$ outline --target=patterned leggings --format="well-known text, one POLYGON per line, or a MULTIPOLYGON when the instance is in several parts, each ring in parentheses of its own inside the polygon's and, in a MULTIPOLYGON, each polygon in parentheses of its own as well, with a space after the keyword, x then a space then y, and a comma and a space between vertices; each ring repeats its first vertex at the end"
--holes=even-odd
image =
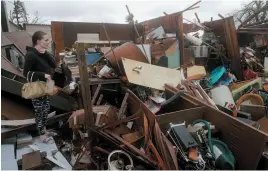
POLYGON ((43 96, 45 97, 35 98, 37 99, 32 99, 32 103, 35 111, 35 118, 38 130, 40 135, 44 135, 45 133, 45 127, 47 122, 47 118, 50 110, 50 106, 48 96, 43 96))

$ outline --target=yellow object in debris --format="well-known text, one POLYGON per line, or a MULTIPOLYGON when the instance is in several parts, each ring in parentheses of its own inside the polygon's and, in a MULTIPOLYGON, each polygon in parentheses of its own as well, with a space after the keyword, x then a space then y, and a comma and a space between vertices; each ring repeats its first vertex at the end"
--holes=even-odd
POLYGON ((205 75, 206 77, 206 71, 204 66, 200 66, 194 65, 194 66, 187 68, 187 79, 190 80, 198 80, 204 77, 205 75))

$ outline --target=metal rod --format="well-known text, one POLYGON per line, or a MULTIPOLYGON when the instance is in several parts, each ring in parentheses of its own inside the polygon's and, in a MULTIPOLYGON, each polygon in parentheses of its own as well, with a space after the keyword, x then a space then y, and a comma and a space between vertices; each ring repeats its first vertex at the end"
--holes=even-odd
POLYGON ((195 13, 196 18, 199 23, 201 23, 197 13, 195 13))
MULTIPOLYGON (((139 39, 140 37, 140 36, 137 29, 134 21, 133 22, 133 18, 131 18, 131 20, 133 24, 135 30, 138 37, 139 39)), ((148 58, 147 54, 143 45, 143 43, 141 40, 141 44, 144 51, 144 53, 147 59, 148 59, 148 58)), ((126 6, 127 10, 129 14, 129 16, 133 15, 133 17, 134 17, 133 13, 132 15, 127 5, 126 6)))
POLYGON ((106 36, 107 40, 108 39, 111 49, 111 50, 116 61, 118 67, 121 75, 123 75, 123 72, 122 72, 120 67, 116 56, 112 47, 112 45, 110 39, 110 38, 107 31, 104 23, 103 22, 103 26, 106 36))

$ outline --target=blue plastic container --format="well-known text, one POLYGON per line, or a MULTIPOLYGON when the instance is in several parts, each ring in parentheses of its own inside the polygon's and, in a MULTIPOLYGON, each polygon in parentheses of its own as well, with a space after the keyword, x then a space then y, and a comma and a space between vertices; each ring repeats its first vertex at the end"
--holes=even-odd
POLYGON ((87 65, 91 65, 95 63, 96 61, 100 59, 101 55, 101 53, 87 53, 86 55, 85 53, 87 65))
POLYGON ((221 66, 220 66, 216 68, 211 72, 211 74, 209 80, 209 85, 211 88, 213 84, 214 85, 223 75, 226 71, 227 71, 225 67, 221 66))

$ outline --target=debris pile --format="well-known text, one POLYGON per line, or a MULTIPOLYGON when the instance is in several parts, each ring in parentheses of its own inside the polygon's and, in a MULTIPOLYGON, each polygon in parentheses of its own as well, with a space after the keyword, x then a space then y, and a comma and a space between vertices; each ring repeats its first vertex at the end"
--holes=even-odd
MULTIPOLYGON (((59 94, 50 97, 54 112, 49 115, 48 126, 56 131, 54 138, 55 142, 51 144, 42 144, 36 134, 33 115, 17 117, 12 117, 10 109, 2 110, 2 156, 9 150, 9 155, 1 160, 3 169, 12 169, 35 170, 39 169, 56 170, 92 169, 97 170, 159 170, 176 170, 181 169, 201 170, 268 169, 263 165, 267 162, 268 118, 267 110, 268 104, 268 95, 265 75, 266 71, 266 57, 264 64, 253 48, 247 47, 239 48, 235 37, 235 43, 230 41, 232 34, 236 33, 232 18, 202 23, 200 21, 193 23, 191 29, 185 30, 177 28, 184 26, 182 13, 163 16, 167 18, 177 17, 176 24, 176 31, 168 30, 162 25, 150 29, 143 35, 139 34, 133 21, 137 39, 131 42, 110 41, 109 32, 103 23, 103 28, 108 41, 85 41, 81 37, 74 44, 72 48, 64 48, 58 55, 61 60, 57 71, 58 75, 68 78, 61 83, 55 83, 59 88, 59 94), (230 33, 220 31, 226 29, 234 31, 230 33), (216 24, 225 22, 230 24, 216 24)), ((18 93, 25 80, 21 75, 6 69, 13 65, 8 62, 9 66, 1 69, 5 72, 2 76, 4 97, 17 97, 10 99, 23 102, 23 107, 28 113, 30 104, 18 93), (12 84, 16 85, 14 89, 7 88, 12 84)), ((197 3, 185 10, 192 9, 197 3)), ((8 59, 2 56, 2 61, 8 59)))

